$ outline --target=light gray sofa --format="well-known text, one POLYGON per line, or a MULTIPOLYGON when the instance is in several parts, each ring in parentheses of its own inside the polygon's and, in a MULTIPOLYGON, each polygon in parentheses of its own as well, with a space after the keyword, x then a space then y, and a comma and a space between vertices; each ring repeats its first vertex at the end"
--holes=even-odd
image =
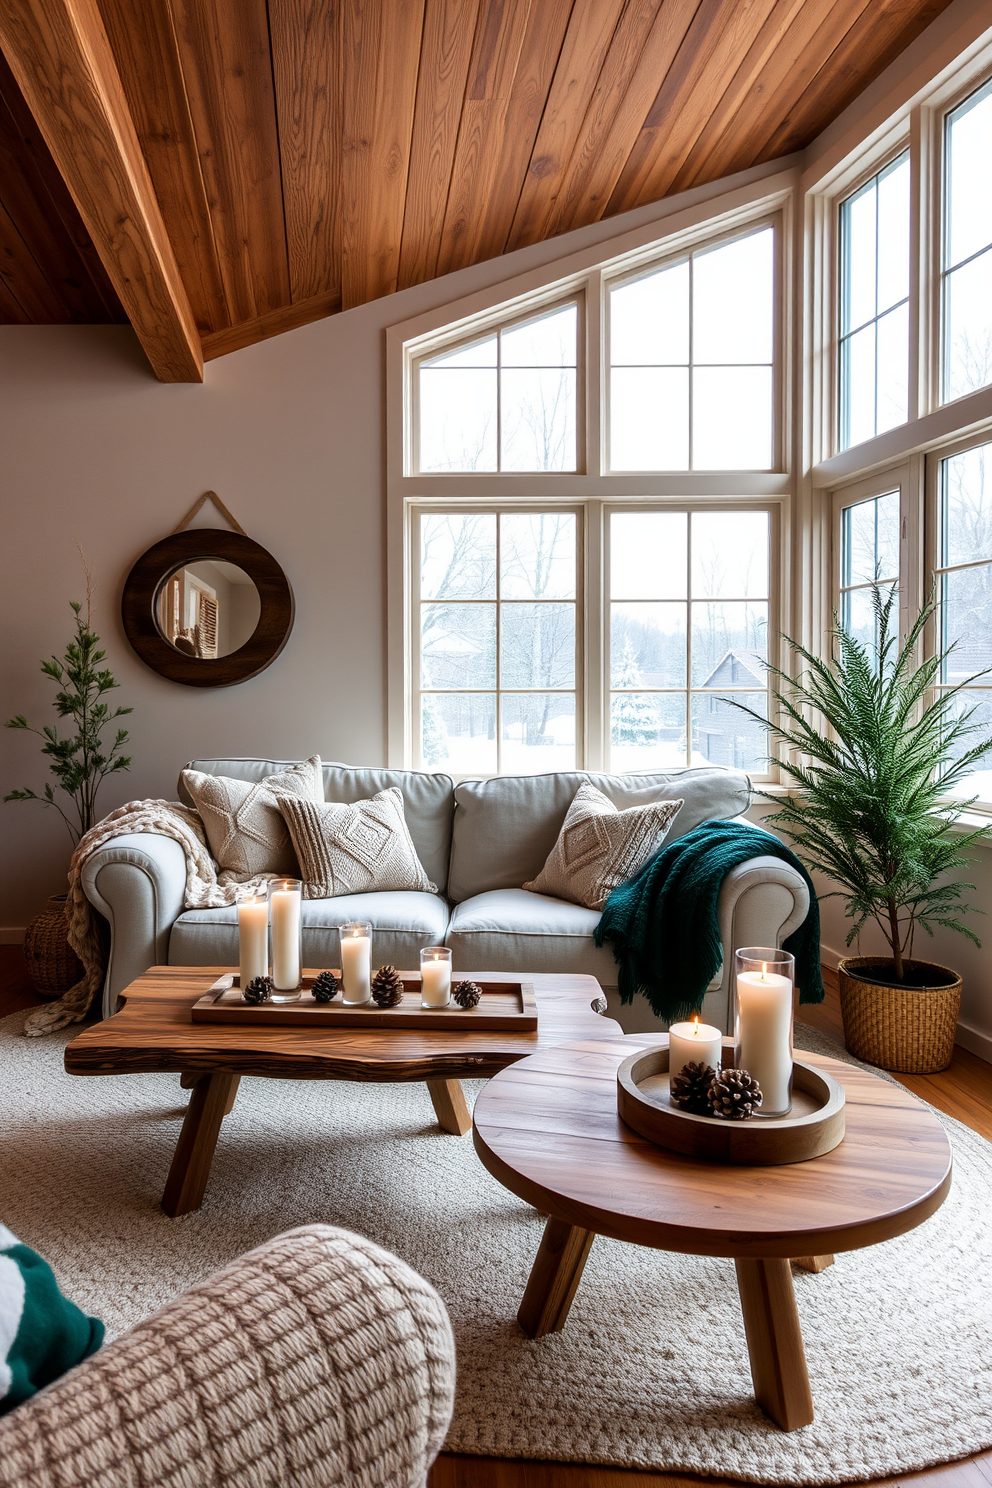
MULTIPOLYGON (((416 968, 422 945, 449 944, 456 968, 481 971, 590 973, 600 981, 613 1015, 629 1033, 662 1027, 642 997, 622 1008, 616 991, 617 971, 611 948, 596 948, 592 937, 600 912, 523 889, 542 869, 580 783, 590 780, 620 808, 647 801, 680 798, 685 802, 666 839, 668 843, 706 820, 739 817, 750 803, 750 781, 740 772, 708 768, 669 773, 610 776, 580 772, 500 777, 457 784, 444 774, 324 764, 325 799, 350 803, 395 785, 403 792, 407 822, 421 861, 438 892, 369 893, 303 903, 303 956, 305 966, 336 966, 339 925, 353 919, 369 920, 374 929, 373 963, 416 968)), ((238 961, 237 909, 184 909, 185 865, 181 846, 170 838, 136 833, 109 841, 87 861, 83 874, 84 893, 111 925, 111 950, 104 992, 104 1015, 110 1016, 124 987, 152 964, 229 965, 238 961)), ((727 1030, 730 1016, 729 974, 736 946, 778 944, 803 921, 809 905, 803 878, 776 857, 755 856, 725 878, 718 905, 725 968, 706 993, 703 1019, 727 1030)), ((198 771, 253 781, 286 767, 286 760, 218 759, 190 763, 198 771)), ((180 796, 191 805, 180 780, 180 796)))

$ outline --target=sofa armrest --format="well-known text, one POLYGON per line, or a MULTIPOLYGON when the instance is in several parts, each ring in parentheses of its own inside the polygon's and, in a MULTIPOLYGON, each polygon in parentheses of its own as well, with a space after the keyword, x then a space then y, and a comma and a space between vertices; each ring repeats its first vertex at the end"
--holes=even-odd
POLYGON ((110 839, 87 860, 82 872, 82 888, 88 900, 109 922, 111 939, 103 996, 103 1017, 110 1017, 116 1010, 119 996, 126 986, 153 965, 167 963, 169 938, 174 922, 184 908, 186 884, 185 853, 180 843, 172 838, 152 833, 133 833, 110 839))
POLYGON ((151 1483, 158 1488, 336 1488, 421 1487, 448 1428, 453 1400, 454 1346, 445 1308, 434 1290, 405 1263, 370 1242, 343 1230, 316 1225, 285 1233, 237 1260, 107 1346, 0 1421, 0 1488, 128 1488, 151 1483))

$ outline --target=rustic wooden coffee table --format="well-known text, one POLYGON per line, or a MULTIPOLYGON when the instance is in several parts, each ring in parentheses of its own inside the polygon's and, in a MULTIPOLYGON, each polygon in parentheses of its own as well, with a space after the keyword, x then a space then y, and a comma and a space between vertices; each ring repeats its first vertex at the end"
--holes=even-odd
POLYGON ((951 1187, 951 1153, 944 1131, 929 1109, 903 1088, 849 1064, 804 1052, 802 1058, 838 1079, 846 1091, 846 1136, 834 1151, 806 1162, 770 1167, 735 1167, 688 1157, 651 1144, 619 1120, 615 1072, 630 1053, 666 1039, 668 1035, 631 1035, 573 1043, 536 1054, 498 1075, 479 1096, 474 1115, 475 1147, 484 1165, 503 1185, 550 1216, 517 1317, 531 1338, 563 1328, 596 1233, 667 1251, 734 1258, 756 1400, 783 1430, 793 1430, 813 1421, 813 1406, 789 1260, 820 1271, 836 1252, 866 1247, 914 1229, 937 1210, 951 1187))
MULTIPOLYGON (((528 975, 538 1006, 537 1032, 444 1031, 269 1028, 190 1022, 191 1005, 229 968, 157 967, 152 968, 127 987, 119 1012, 82 1032, 65 1050, 65 1070, 74 1075, 98 1075, 147 1072, 181 1072, 192 1093, 162 1199, 164 1212, 174 1217, 200 1207, 223 1117, 232 1109, 242 1075, 297 1079, 337 1079, 365 1082, 426 1082, 440 1126, 454 1135, 464 1135, 472 1125, 459 1079, 489 1076, 543 1048, 578 1038, 592 1041, 616 1037, 618 1024, 593 1012, 590 1003, 603 994, 595 978, 583 975, 528 975)), ((463 978, 498 979, 501 974, 458 971, 463 978)))

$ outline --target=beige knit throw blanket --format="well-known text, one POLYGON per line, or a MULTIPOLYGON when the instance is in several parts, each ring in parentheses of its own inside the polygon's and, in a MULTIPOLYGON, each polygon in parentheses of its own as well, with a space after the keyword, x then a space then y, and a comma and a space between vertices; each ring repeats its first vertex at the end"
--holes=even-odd
POLYGON ((41 1036, 84 1019, 102 987, 106 971, 105 949, 98 931, 98 912, 91 906, 82 889, 81 876, 86 860, 110 839, 133 833, 152 833, 171 837, 183 846, 186 862, 185 908, 192 909, 228 906, 274 874, 242 879, 227 870, 219 874, 208 849, 199 813, 175 801, 149 799, 130 802, 115 810, 83 836, 73 854, 68 876, 69 890, 66 910, 68 941, 84 967, 84 976, 57 1001, 34 1010, 25 1022, 24 1033, 30 1037, 41 1036))

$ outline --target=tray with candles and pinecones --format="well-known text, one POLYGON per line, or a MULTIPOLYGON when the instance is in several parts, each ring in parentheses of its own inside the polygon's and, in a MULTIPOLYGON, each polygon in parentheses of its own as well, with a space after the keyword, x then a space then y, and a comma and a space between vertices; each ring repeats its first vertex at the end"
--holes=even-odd
POLYGON ((642 1048, 622 1062, 617 1071, 617 1101, 620 1118, 650 1142, 687 1155, 730 1164, 758 1166, 789 1164, 823 1155, 839 1145, 845 1134, 845 1097, 842 1085, 813 1064, 794 1059, 792 1108, 785 1116, 760 1116, 762 1098, 760 1086, 747 1070, 736 1068, 733 1040, 724 1039, 719 1067, 687 1062, 670 1080, 668 1042, 642 1048))
POLYGON ((442 1029, 529 1032, 537 1030, 538 1018, 533 984, 510 977, 498 980, 463 974, 452 979, 450 1003, 443 1007, 423 1007, 421 975, 383 965, 372 976, 370 1000, 363 1004, 344 1003, 339 969, 304 970, 299 995, 294 1001, 279 1001, 271 977, 256 977, 242 990, 238 972, 225 973, 192 1005, 191 1020, 198 1022, 249 1024, 278 1027, 405 1028, 436 1031, 442 1029))

